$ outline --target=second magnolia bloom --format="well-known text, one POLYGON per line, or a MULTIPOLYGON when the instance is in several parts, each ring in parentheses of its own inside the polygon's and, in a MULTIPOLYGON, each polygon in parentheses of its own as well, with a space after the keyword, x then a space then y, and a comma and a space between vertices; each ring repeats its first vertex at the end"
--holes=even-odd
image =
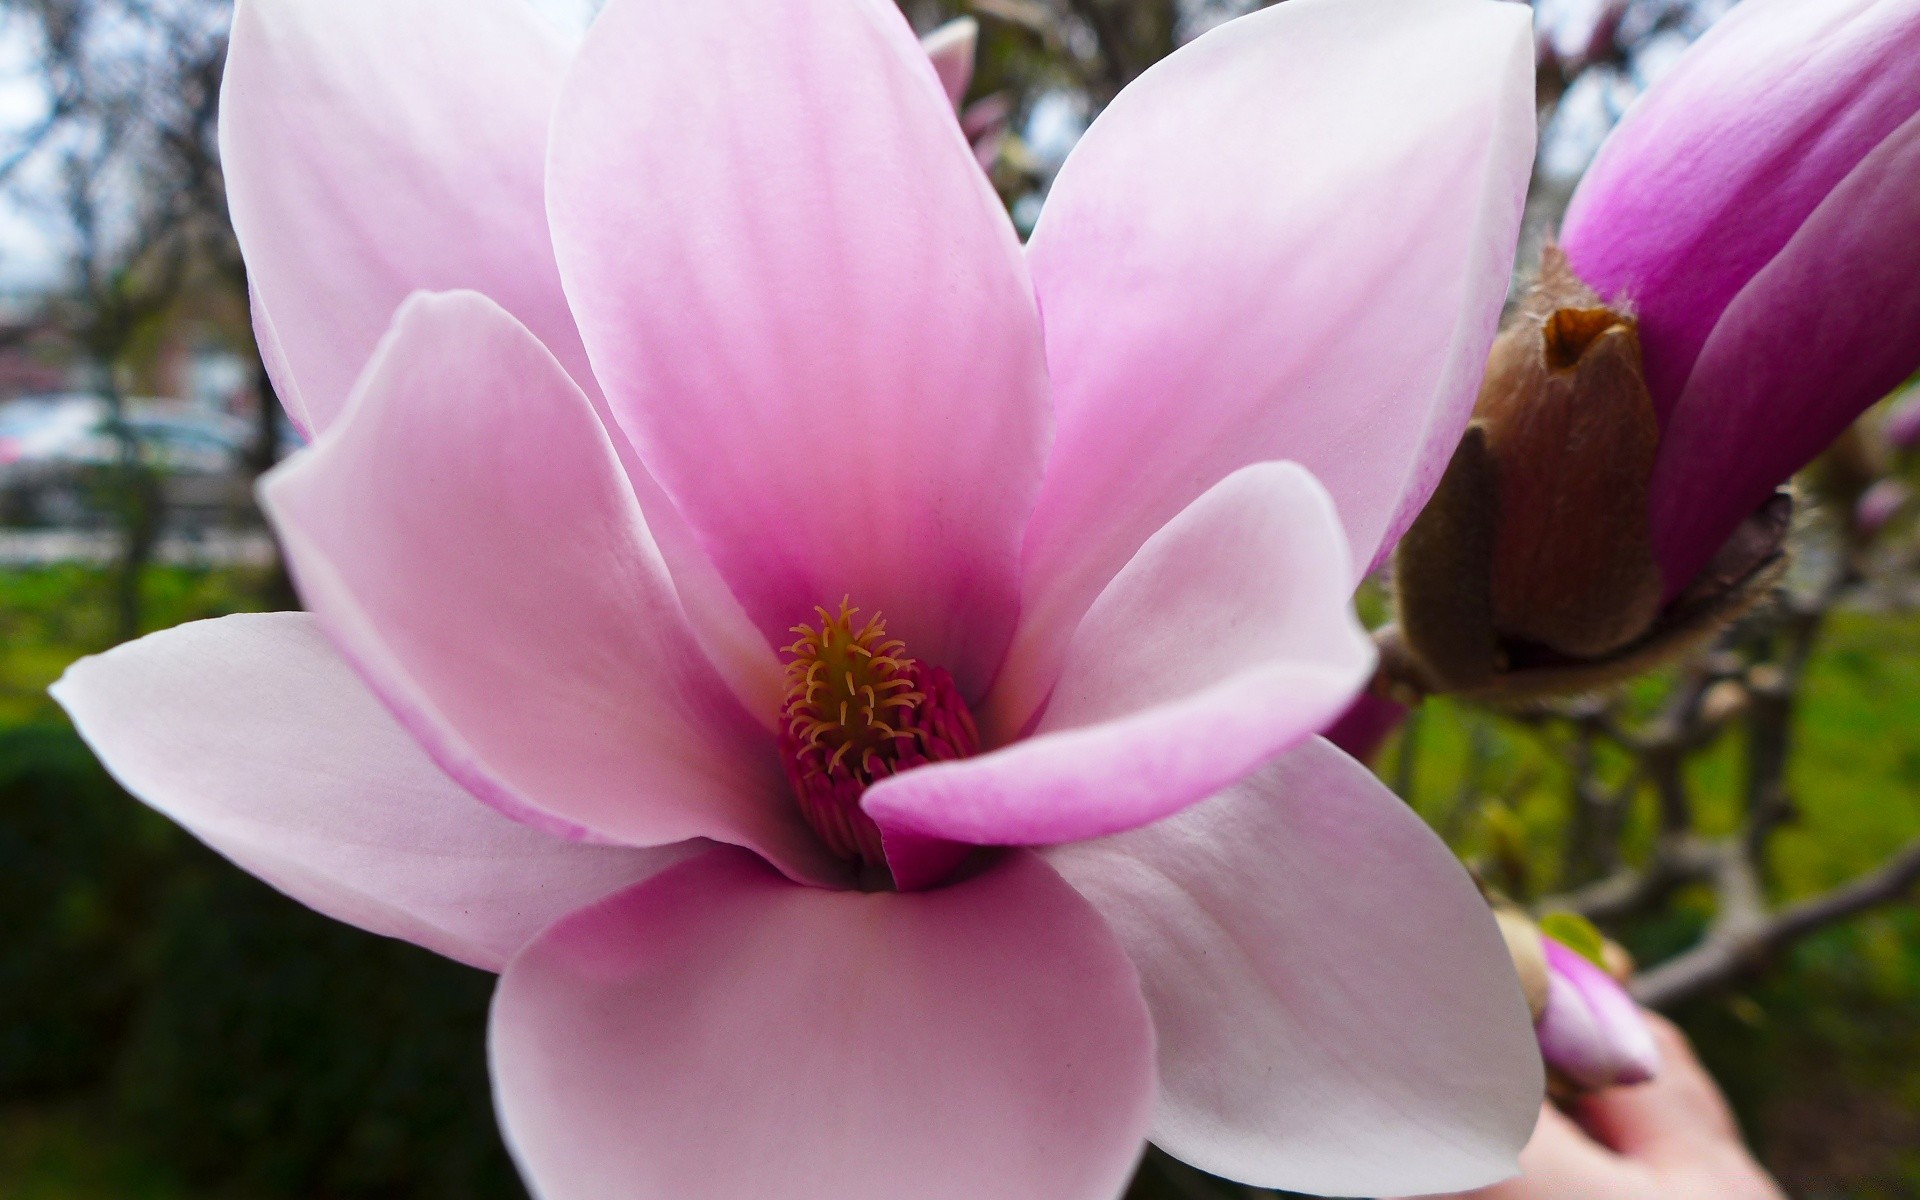
MULTIPOLYGON (((1920 0, 1747 0, 1710 32, 1626 115, 1574 195, 1559 247, 1544 255, 1538 283, 1494 351, 1474 423, 1431 507, 1401 545, 1397 573, 1401 667, 1388 673, 1426 690, 1518 697, 1576 692, 1622 680, 1711 635, 1765 592, 1786 530, 1789 507, 1774 491, 1920 363, 1920 0)), ((1367 732, 1354 722, 1348 745, 1367 732)))
POLYGON ((1769 494, 1920 365, 1920 0, 1746 0, 1725 17, 1626 115, 1579 186, 1562 227, 1562 243, 1573 271, 1608 302, 1634 313, 1645 355, 1647 385, 1663 432, 1648 499, 1653 540, 1668 598, 1680 593, 1769 494))

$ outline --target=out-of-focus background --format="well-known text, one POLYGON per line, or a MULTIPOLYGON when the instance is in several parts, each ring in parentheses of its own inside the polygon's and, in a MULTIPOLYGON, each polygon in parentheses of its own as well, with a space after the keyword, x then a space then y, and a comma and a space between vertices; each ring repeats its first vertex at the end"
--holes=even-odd
MULTIPOLYGON (((243 267, 226 225, 215 132, 229 0, 0 0, 0 1194, 13 1200, 360 1199, 524 1196, 493 1130, 481 1041, 490 977, 316 917, 238 872, 126 796, 106 777, 44 692, 70 660, 187 620, 296 603, 250 496, 253 478, 295 447, 250 340, 243 267)), ((1806 481, 1814 515, 1783 597, 1702 657, 1637 684, 1624 696, 1515 717, 1442 700, 1428 704, 1378 756, 1380 772, 1490 880, 1522 901, 1562 895, 1651 965, 1684 954, 1717 931, 1731 895, 1713 873, 1646 871, 1663 853, 1753 833, 1746 873, 1763 918, 1815 914, 1674 990, 1672 1007, 1729 1091, 1762 1158, 1799 1197, 1920 1198, 1920 912, 1882 866, 1920 835, 1920 544, 1902 479, 1920 483, 1920 463, 1880 434, 1885 405, 1806 481)), ((922 31, 963 13, 980 21, 981 57, 968 117, 989 139, 993 178, 1022 229, 1031 227, 1058 164, 1101 104, 1174 46, 1257 4, 1235 0, 901 0, 922 31)), ((1621 110, 1734 0, 1536 0, 1543 139, 1522 265, 1529 262, 1621 110)), ((1197 1181, 1150 1159, 1137 1196, 1187 1196, 1197 1181)), ((594 0, 540 0, 561 28, 583 28, 594 0)))

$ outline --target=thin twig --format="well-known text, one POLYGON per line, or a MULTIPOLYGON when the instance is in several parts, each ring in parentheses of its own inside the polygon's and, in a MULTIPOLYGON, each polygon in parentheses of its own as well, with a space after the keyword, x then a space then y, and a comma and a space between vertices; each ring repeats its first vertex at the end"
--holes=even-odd
MULTIPOLYGON (((1755 917, 1749 912, 1732 922, 1716 921, 1715 929, 1694 948, 1640 975, 1631 986, 1636 999, 1653 1008, 1669 1008, 1732 982, 1760 966, 1793 943, 1817 931, 1882 906, 1899 901, 1920 886, 1920 839, 1916 839, 1874 872, 1817 897, 1790 906, 1770 916, 1755 917)), ((1729 856, 1728 862, 1744 862, 1744 856, 1729 856)))

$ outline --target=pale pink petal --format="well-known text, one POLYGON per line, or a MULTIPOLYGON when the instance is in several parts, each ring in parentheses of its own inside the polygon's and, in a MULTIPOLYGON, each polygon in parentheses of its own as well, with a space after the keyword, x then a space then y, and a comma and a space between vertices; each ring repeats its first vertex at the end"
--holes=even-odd
POLYGON ((304 597, 330 635, 447 771, 483 799, 554 832, 653 846, 705 835, 753 847, 808 878, 834 874, 791 802, 768 735, 741 710, 696 646, 615 452, 590 404, 553 358, 509 314, 476 293, 416 297, 404 307, 344 417, 312 448, 273 473, 263 490, 304 597))
POLYGON ((318 911, 373 932, 408 940, 483 969, 497 970, 552 920, 686 858, 690 846, 647 850, 567 844, 501 816, 444 776, 335 652, 306 613, 236 616, 179 627, 75 663, 52 691, 86 740, 124 787, 247 870, 318 911))
POLYGON ((249 303, 257 350, 277 399, 298 433, 309 440, 314 434, 313 424, 271 319, 260 300, 257 289, 249 289, 249 303))
POLYGON ((561 290, 545 221, 543 175, 548 122, 569 55, 563 41, 520 0, 239 0, 221 98, 220 142, 229 206, 259 311, 268 313, 288 371, 274 375, 283 397, 304 401, 306 427, 319 433, 337 417, 400 304, 415 290, 474 288, 493 296, 540 337, 587 388, 592 386, 586 358, 561 290))
POLYGON ((998 664, 1016 614, 1018 540, 1037 488, 1050 423, 1038 319, 1016 235, 963 138, 927 56, 890 0, 803 0, 771 6, 745 0, 611 0, 590 33, 560 101, 550 164, 550 211, 563 275, 598 374, 625 431, 769 638, 845 597, 867 612, 882 611, 915 655, 947 668, 976 697, 998 664))
POLYGON ((679 1200, 697 1197, 802 1200, 1111 1200, 1119 1195, 1140 1153, 1153 1098, 1152 1033, 1133 969, 1098 916, 1035 856, 1015 852, 973 880, 917 894, 836 892, 793 886, 741 852, 722 848, 560 922, 508 967, 494 1004, 491 1043, 497 1103, 506 1137, 536 1193, 546 1200, 679 1200))
POLYGON ((1341 1196, 1438 1192, 1475 1187, 1512 1174, 1542 1098, 1544 1080, 1527 1007, 1501 936, 1469 876, 1437 837, 1359 763, 1315 740, 1211 801, 1166 822, 1115 838, 1048 851, 1048 859, 1107 917, 1139 967, 1158 1035, 1161 1089, 1152 1140, 1170 1153, 1206 1170, 1254 1185, 1341 1196))
MULTIPOLYGON (((1609 138, 1570 203, 1561 238, 1578 273, 1605 296, 1635 305, 1651 393, 1664 424, 1676 408, 1710 336, 1732 302, 1868 154, 1920 109, 1920 0, 1746 0, 1721 19, 1634 107, 1609 138)), ((1813 363, 1791 334, 1782 334, 1782 354, 1813 363)), ((1855 312, 1835 313, 1835 323, 1857 320, 1855 312)))
POLYGON ((969 17, 962 17, 943 24, 922 39, 922 44, 951 103, 957 111, 963 101, 973 76, 979 31, 977 21, 969 17))
POLYGON ((1205 799, 1282 750, 1321 731, 1343 712, 1372 672, 1375 650, 1352 610, 1349 552, 1330 497, 1304 470, 1294 464, 1261 464, 1233 473, 1153 536, 1096 601, 1074 635, 1060 679, 1032 737, 979 757, 915 768, 875 784, 862 803, 882 828, 984 844, 1051 844, 1114 833, 1159 819, 1205 799))
POLYGON ((1266 460, 1298 460, 1332 491, 1355 553, 1354 582, 1392 545, 1437 483, 1469 415, 1506 290, 1533 153, 1532 47, 1526 7, 1489 0, 1292 0, 1218 27, 1146 72, 1097 120, 1064 166, 1031 242, 1030 258, 1044 313, 1059 432, 1027 546, 1027 588, 1020 637, 1026 665, 996 726, 1016 729, 1043 697, 1066 637, 1094 597, 1148 535, 1233 469, 1266 460))
POLYGON ((1656 549, 1670 592, 1679 592, 1772 491, 1833 441, 1849 425, 1920 366, 1920 135, 1920 113, 1916 113, 1837 186, 1771 261, 1733 298, 1705 344, 1664 434, 1649 499, 1656 549))

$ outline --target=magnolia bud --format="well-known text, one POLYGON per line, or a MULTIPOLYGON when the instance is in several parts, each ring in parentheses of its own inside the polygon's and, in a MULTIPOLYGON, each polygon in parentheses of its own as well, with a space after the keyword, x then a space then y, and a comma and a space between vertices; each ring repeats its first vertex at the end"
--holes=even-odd
POLYGON ((1652 555, 1646 498, 1659 442, 1659 428, 1644 381, 1639 337, 1631 315, 1607 307, 1572 274, 1558 250, 1546 251, 1540 276, 1518 317, 1495 343, 1475 414, 1486 430, 1497 505, 1491 584, 1495 626, 1503 636, 1537 643, 1568 655, 1594 658, 1632 642, 1650 627, 1660 606, 1662 582, 1652 555))
POLYGON ((1542 1053, 1557 1091, 1582 1092, 1647 1081, 1658 1071, 1658 1056, 1653 1039, 1638 1007, 1616 979, 1632 972, 1631 958, 1584 919, 1569 913, 1551 913, 1537 923, 1509 901, 1495 897, 1489 898, 1533 1017, 1542 1053))
POLYGON ((1602 688, 1687 651, 1749 608, 1776 578, 1791 505, 1784 498, 1768 503, 1737 530, 1721 553, 1670 599, 1655 552, 1648 497, 1662 436, 1646 383, 1633 313, 1605 303, 1569 270, 1565 257, 1551 247, 1543 255, 1540 279, 1495 344, 1472 423, 1431 500, 1403 539, 1395 556, 1396 628, 1382 639, 1383 676, 1414 694, 1392 697, 1405 702, 1428 690, 1513 700, 1602 688))
POLYGON ((1547 1000, 1536 1026, 1542 1054, 1557 1080, 1580 1091, 1651 1081, 1659 1069, 1658 1051, 1651 1032, 1637 1005, 1619 984, 1602 969, 1549 936, 1541 939, 1548 970, 1547 1000))

